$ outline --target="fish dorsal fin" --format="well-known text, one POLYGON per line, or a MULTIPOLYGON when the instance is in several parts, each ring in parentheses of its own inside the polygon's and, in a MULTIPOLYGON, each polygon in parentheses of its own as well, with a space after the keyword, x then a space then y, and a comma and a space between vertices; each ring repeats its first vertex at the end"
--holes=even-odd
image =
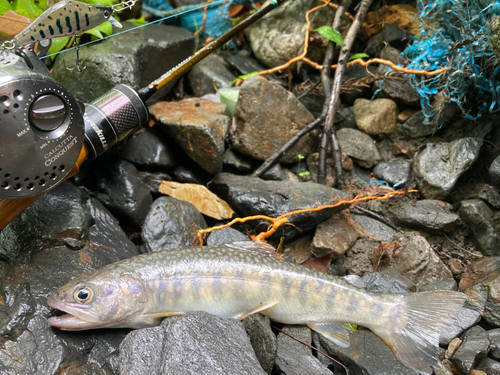
POLYGON ((277 253, 275 248, 267 243, 263 242, 245 241, 237 241, 239 242, 234 242, 222 245, 225 247, 242 251, 247 251, 264 255, 270 256, 281 260, 281 256, 277 253))
POLYGON ((333 323, 315 323, 311 324, 308 324, 309 327, 319 333, 326 337, 332 341, 336 344, 344 348, 349 347, 349 335, 352 330, 340 323, 335 324, 333 323))
POLYGON ((241 320, 245 319, 248 316, 255 313, 262 312, 269 309, 273 307, 278 303, 277 301, 273 301, 265 304, 261 304, 258 306, 254 308, 245 310, 235 314, 231 317, 233 318, 241 320))

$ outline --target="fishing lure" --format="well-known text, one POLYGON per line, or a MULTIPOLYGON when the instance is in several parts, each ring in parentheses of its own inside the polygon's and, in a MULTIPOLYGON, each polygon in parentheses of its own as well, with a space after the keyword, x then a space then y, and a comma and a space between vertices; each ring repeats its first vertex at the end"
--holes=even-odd
POLYGON ((130 8, 135 4, 136 0, 128 0, 116 5, 110 6, 106 6, 92 5, 81 2, 69 0, 64 0, 47 9, 32 23, 24 30, 17 35, 10 41, 4 43, 3 47, 7 49, 19 48, 35 42, 58 37, 81 34, 107 21, 111 22, 114 26, 121 27, 121 24, 112 17, 113 12, 118 11, 117 7, 123 7, 119 10, 130 8))

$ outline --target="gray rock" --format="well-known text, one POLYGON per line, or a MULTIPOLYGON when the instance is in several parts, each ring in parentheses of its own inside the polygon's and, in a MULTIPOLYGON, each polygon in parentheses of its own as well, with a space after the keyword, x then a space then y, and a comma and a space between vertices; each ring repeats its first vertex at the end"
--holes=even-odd
MULTIPOLYGON (((87 68, 80 72, 76 70, 68 71, 64 66, 74 67, 74 57, 56 58, 52 76, 65 87, 76 97, 85 102, 90 102, 107 92, 121 82, 137 89, 145 86, 191 55, 194 49, 194 39, 192 33, 179 27, 155 24, 131 33, 121 34, 109 39, 93 44, 80 47, 79 51, 81 63, 87 68)), ((135 25, 125 23, 124 28, 129 28, 135 25)))
POLYGON ((251 241, 248 237, 242 233, 230 227, 228 227, 221 230, 218 230, 211 232, 207 240, 207 246, 217 245, 221 245, 234 242, 243 241, 251 241))
POLYGON ((376 57, 383 49, 386 45, 390 45, 390 46, 403 51, 412 38, 409 32, 401 29, 393 24, 385 23, 383 27, 381 32, 372 37, 368 42, 364 52, 366 53, 371 57, 376 57))
POLYGON ((209 173, 215 174, 222 170, 223 157, 225 150, 225 140, 231 121, 230 112, 224 104, 214 102, 208 99, 193 98, 175 102, 158 102, 149 108, 150 112, 159 122, 158 126, 170 136, 183 150, 191 159, 209 173))
POLYGON ((354 102, 354 114, 357 127, 366 134, 371 135, 392 134, 396 129, 397 117, 399 113, 398 107, 394 101, 390 99, 376 99, 372 101, 360 98, 354 102))
POLYGON ((142 237, 146 250, 150 252, 190 245, 197 243, 196 232, 207 227, 204 219, 200 212, 190 203, 170 197, 160 197, 153 202, 142 227, 142 237))
POLYGON ((202 185, 204 185, 204 181, 200 178, 200 174, 199 173, 195 173, 194 171, 183 166, 177 166, 172 172, 173 175, 178 181, 186 183, 192 183, 202 185))
POLYGON ((333 217, 317 226, 311 246, 312 246, 312 252, 317 258, 332 252, 332 258, 340 258, 354 243, 358 239, 359 235, 355 229, 350 226, 343 220, 337 217, 333 217))
POLYGON ((493 213, 489 207, 482 200, 474 200, 462 201, 459 212, 462 219, 469 227, 472 231, 482 253, 489 256, 500 255, 500 235, 496 226, 493 220, 493 213))
POLYGON ((176 166, 179 152, 175 144, 163 134, 152 128, 142 128, 127 139, 127 142, 118 154, 119 157, 132 163, 137 166, 141 166, 155 168, 172 168, 176 166))
MULTIPOLYGON (((276 364, 276 373, 282 375, 330 375, 333 373, 321 363, 317 358, 313 356, 310 348, 290 337, 280 332, 278 336, 276 364)), ((312 337, 311 330, 307 327, 295 326, 284 326, 282 330, 293 336, 311 345, 312 337)))
POLYGON ((380 52, 379 58, 383 59, 388 60, 398 65, 399 65, 403 66, 405 62, 405 58, 401 54, 401 50, 398 49, 390 46, 391 45, 386 45, 380 52))
POLYGON ((431 124, 424 124, 425 117, 421 111, 417 112, 402 124, 397 124, 397 133, 407 140, 412 139, 426 137, 432 134, 439 128, 447 124, 452 119, 459 109, 455 103, 451 103, 445 105, 441 111, 434 117, 431 124))
POLYGON ((365 284, 367 292, 378 293, 408 293, 412 291, 412 287, 415 291, 415 284, 410 280, 400 275, 396 278, 391 275, 387 275, 383 273, 378 272, 374 272, 363 276, 363 280, 365 284))
POLYGON ((500 374, 500 362, 494 360, 490 358, 486 357, 478 361, 478 362, 475 367, 478 370, 480 370, 484 372, 489 375, 496 375, 500 374))
POLYGON ((489 168, 489 176, 492 183, 497 189, 500 188, 500 156, 498 156, 498 157, 494 159, 489 168))
POLYGON ((359 238, 356 242, 347 252, 344 262, 344 266, 348 273, 360 276, 374 272, 374 269, 371 260, 374 252, 377 248, 379 244, 378 242, 370 240, 363 238, 359 238))
MULTIPOLYGON (((310 0, 301 0, 299 1, 287 2, 271 13, 263 18, 247 29, 246 34, 250 42, 251 48, 255 55, 261 62, 270 67, 274 67, 285 63, 294 57, 298 56, 302 51, 304 41, 306 24, 304 14, 316 4, 310 0)), ((313 12, 310 16, 311 25, 310 29, 314 30, 320 26, 331 25, 333 21, 334 13, 332 9, 326 8, 319 12, 313 12)), ((325 48, 328 42, 326 38, 319 38, 315 40, 314 46, 310 46, 308 57, 319 63, 322 63, 325 48)))
POLYGON ((498 191, 494 188, 491 186, 487 184, 485 184, 483 189, 479 193, 478 197, 496 209, 500 209, 500 195, 498 191))
POLYGON ((223 166, 239 172, 244 173, 249 173, 253 171, 253 160, 247 156, 241 154, 234 150, 229 148, 225 152, 223 158, 223 166))
MULTIPOLYGON (((260 214, 275 217, 299 209, 305 209, 311 207, 316 207, 316 204, 330 204, 337 197, 341 198, 347 195, 339 190, 312 183, 305 183, 290 181, 264 181, 258 178, 239 176, 223 173, 219 173, 209 186, 211 190, 228 203, 242 217, 260 214)), ((275 233, 278 238, 282 236, 289 239, 314 228, 318 224, 327 219, 345 207, 336 207, 336 208, 304 213, 300 215, 292 215, 288 221, 293 225, 284 225, 275 233), (299 227, 301 231, 296 230, 294 226, 299 227)), ((266 221, 262 227, 263 231, 268 228, 269 222, 266 221)))
POLYGON ((491 344, 491 348, 489 354, 495 359, 500 359, 500 329, 496 328, 498 329, 489 330, 487 331, 490 339, 491 344))
POLYGON ((351 213, 351 217, 356 223, 362 227, 364 231, 368 233, 373 239, 388 241, 396 234, 396 231, 392 228, 378 220, 364 215, 363 214, 351 213))
POLYGON ((144 184, 147 186, 151 193, 155 194, 159 193, 159 187, 163 181, 172 181, 172 178, 167 173, 161 172, 153 172, 139 171, 137 174, 144 184))
POLYGON ((378 178, 391 184, 391 185, 404 183, 408 177, 409 171, 411 167, 411 161, 400 159, 392 162, 384 162, 377 164, 373 170, 373 174, 378 178))
POLYGON ((353 374, 374 375, 413 375, 416 373, 411 369, 403 365, 396 357, 388 345, 385 344, 382 340, 369 330, 361 329, 350 334, 350 344, 348 348, 343 348, 335 344, 321 335, 319 335, 321 344, 329 355, 339 360, 351 370, 353 374))
POLYGON ((450 232, 457 229, 460 225, 460 217, 452 212, 450 204, 442 201, 434 200, 419 200, 414 203, 410 202, 403 202, 396 204, 391 204, 388 209, 387 213, 389 217, 395 224, 432 233, 450 232))
POLYGON ((244 75, 252 73, 256 71, 260 71, 265 70, 265 67, 259 63, 259 61, 254 58, 251 53, 248 49, 242 49, 235 54, 230 56, 226 58, 226 60, 232 68, 238 70, 241 75, 244 75))
POLYGON ((273 164, 260 176, 263 180, 282 181, 286 179, 286 177, 280 164, 273 164))
POLYGON ((141 226, 152 202, 152 196, 147 186, 138 177, 138 171, 134 165, 124 160, 116 160, 101 167, 97 173, 97 183, 96 197, 115 215, 129 225, 136 227, 141 226))
POLYGON ((415 156, 414 163, 414 174, 421 192, 424 197, 430 199, 442 199, 448 196, 454 188, 458 180, 473 164, 477 160, 483 142, 481 140, 469 138, 465 138, 448 143, 440 143, 436 144, 428 143, 426 148, 421 151, 415 156))
POLYGON ((277 353, 277 339, 271 328, 271 322, 268 317, 258 313, 250 315, 242 321, 244 327, 249 337, 256 356, 264 371, 270 374, 273 369, 277 353))
POLYGON ((485 308, 483 314, 483 318, 490 324, 496 327, 500 327, 500 277, 497 277, 490 282, 489 283, 489 290, 488 297, 486 301, 485 308))
POLYGON ((483 358, 487 355, 490 342, 487 332, 479 326, 474 326, 466 332, 462 339, 462 343, 452 357, 452 361, 462 373, 468 373, 473 367, 476 361, 483 358))
POLYGON ((432 291, 457 291, 458 289, 457 283, 453 280, 442 280, 444 281, 440 281, 432 283, 426 284, 419 288, 419 292, 432 291))
POLYGON ((365 168, 370 168, 377 164, 382 160, 379 152, 373 142, 372 138, 356 129, 352 129, 344 128, 337 131, 337 136, 342 152, 345 152, 349 157, 353 158, 356 163, 365 168))
POLYGON ((385 98, 390 99, 401 105, 408 106, 418 106, 420 102, 420 96, 416 90, 411 85, 408 78, 400 75, 394 78, 386 75, 390 68, 386 65, 381 64, 376 71, 377 76, 384 76, 383 78, 374 82, 373 87, 374 91, 378 91, 376 95, 377 98, 385 98))
MULTIPOLYGON (((239 97, 235 111, 235 126, 231 127, 230 136, 234 149, 244 154, 259 160, 265 160, 287 142, 294 135, 315 119, 312 115, 296 98, 292 93, 260 76, 251 76, 241 85, 239 97)), ((306 156, 315 151, 318 139, 314 131, 303 137, 281 157, 276 161, 282 163, 289 163, 298 161, 298 154, 306 156)))
POLYGON ((209 93, 214 93, 216 92, 213 81, 218 88, 229 87, 230 83, 237 78, 228 67, 226 61, 220 56, 216 54, 211 54, 202 61, 194 66, 188 74, 189 82, 195 96, 200 97, 209 93))
POLYGON ((124 375, 143 374, 224 374, 234 373, 265 374, 256 357, 242 323, 234 319, 228 319, 210 315, 204 312, 191 312, 181 316, 165 320, 160 326, 136 330, 129 334, 120 346, 119 363, 120 374, 124 375))
POLYGON ((400 246, 395 252, 391 262, 389 262, 386 258, 382 258, 379 267, 380 270, 393 269, 414 282, 418 288, 429 283, 445 280, 454 280, 450 270, 436 254, 426 239, 417 232, 407 232, 401 237, 397 241, 400 246))

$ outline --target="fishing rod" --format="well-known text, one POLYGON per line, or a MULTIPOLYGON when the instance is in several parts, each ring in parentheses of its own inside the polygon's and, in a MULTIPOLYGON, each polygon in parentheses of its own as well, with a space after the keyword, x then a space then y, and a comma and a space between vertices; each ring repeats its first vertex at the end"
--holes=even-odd
POLYGON ((120 84, 91 103, 85 105, 75 99, 71 93, 60 84, 53 80, 48 70, 30 48, 17 48, 13 45, 0 51, 0 230, 37 199, 51 189, 78 172, 79 168, 85 160, 95 158, 148 122, 147 101, 162 88, 190 70, 195 65, 239 33, 281 4, 285 0, 273 0, 239 24, 189 57, 144 88, 137 90, 127 85, 120 84))

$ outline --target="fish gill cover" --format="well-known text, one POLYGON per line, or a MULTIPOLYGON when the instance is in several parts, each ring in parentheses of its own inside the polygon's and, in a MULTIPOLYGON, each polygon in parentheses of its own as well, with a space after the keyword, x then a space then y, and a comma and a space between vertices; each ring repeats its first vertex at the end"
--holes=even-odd
POLYGON ((467 118, 475 120, 486 112, 497 112, 500 108, 500 90, 498 57, 493 53, 491 25, 492 17, 500 15, 500 5, 499 1, 482 0, 417 0, 418 11, 417 16, 420 21, 421 34, 416 36, 414 42, 406 48, 403 54, 410 62, 407 68, 414 69, 435 70, 440 68, 449 67, 449 71, 433 77, 418 75, 408 75, 411 85, 420 93, 422 109, 427 123, 431 123, 433 118, 440 109, 432 106, 436 94, 441 93, 445 103, 455 102, 467 118))

